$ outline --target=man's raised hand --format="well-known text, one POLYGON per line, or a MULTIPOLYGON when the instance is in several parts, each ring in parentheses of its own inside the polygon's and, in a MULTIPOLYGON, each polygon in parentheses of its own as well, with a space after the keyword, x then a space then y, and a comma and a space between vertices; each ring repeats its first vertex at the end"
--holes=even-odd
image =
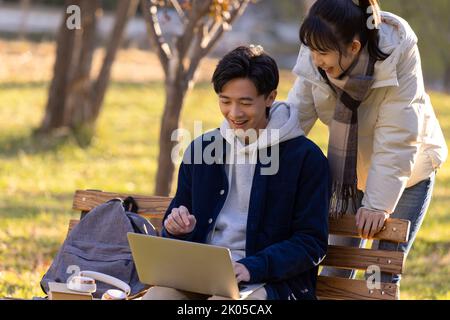
POLYGON ((190 214, 188 209, 183 206, 178 207, 180 208, 173 208, 170 214, 169 214, 164 222, 164 226, 167 231, 171 234, 175 236, 179 236, 184 235, 190 233, 194 230, 196 223, 196 219, 194 215, 190 214))

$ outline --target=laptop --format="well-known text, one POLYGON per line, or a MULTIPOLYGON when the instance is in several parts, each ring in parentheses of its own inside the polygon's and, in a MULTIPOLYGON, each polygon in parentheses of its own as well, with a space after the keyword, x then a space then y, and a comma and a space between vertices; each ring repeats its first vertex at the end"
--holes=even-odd
POLYGON ((256 284, 238 284, 235 275, 232 263, 231 253, 228 248, 160 237, 131 233, 127 233, 128 239, 140 282, 150 285, 166 287, 208 295, 215 295, 238 300, 243 299, 258 289, 264 286, 264 283, 256 284))

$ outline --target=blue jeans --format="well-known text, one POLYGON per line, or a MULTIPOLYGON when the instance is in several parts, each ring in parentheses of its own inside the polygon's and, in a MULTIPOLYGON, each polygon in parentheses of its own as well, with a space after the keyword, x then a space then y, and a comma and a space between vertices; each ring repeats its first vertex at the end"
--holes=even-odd
MULTIPOLYGON (((409 188, 405 189, 394 212, 391 216, 393 218, 409 220, 411 222, 408 242, 404 243, 398 243, 374 240, 371 248, 375 249, 391 251, 401 251, 407 256, 412 246, 424 219, 431 200, 435 179, 435 172, 431 177, 409 188)), ((367 240, 363 239, 329 235, 329 245, 360 247, 361 248, 365 247, 367 240)), ((331 267, 324 267, 320 275, 354 279, 356 275, 356 270, 339 269, 331 267)), ((399 283, 401 279, 401 275, 381 272, 381 282, 388 283, 399 283)), ((361 200, 363 195, 361 191, 360 198, 361 200)))

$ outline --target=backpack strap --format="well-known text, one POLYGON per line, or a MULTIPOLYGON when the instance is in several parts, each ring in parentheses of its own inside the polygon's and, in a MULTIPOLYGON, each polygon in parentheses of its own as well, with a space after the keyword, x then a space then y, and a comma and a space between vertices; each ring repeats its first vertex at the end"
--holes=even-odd
POLYGON ((138 213, 139 208, 137 203, 135 199, 132 197, 130 196, 123 200, 123 206, 125 210, 126 211, 136 213, 138 213), (131 204, 131 208, 130 210, 130 206, 131 204))

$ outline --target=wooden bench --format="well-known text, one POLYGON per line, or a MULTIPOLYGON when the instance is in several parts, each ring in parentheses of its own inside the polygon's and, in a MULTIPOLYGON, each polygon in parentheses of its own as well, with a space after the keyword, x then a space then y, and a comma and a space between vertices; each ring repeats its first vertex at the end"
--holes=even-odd
MULTIPOLYGON (((377 265, 382 272, 402 274, 405 260, 404 254, 400 252, 385 251, 350 247, 329 246, 327 255, 321 265, 347 269, 367 270, 368 266, 377 265)), ((382 283, 380 289, 369 289, 365 280, 347 279, 318 276, 317 295, 319 299, 328 300, 399 300, 400 293, 399 286, 391 283, 382 283)), ((73 209, 81 211, 81 218, 98 205, 113 198, 119 197, 123 199, 131 195, 136 199, 139 207, 139 214, 145 217, 160 231, 164 214, 172 198, 166 197, 149 196, 114 193, 91 190, 77 190, 73 199, 73 209)), ((408 241, 410 222, 406 220, 388 219, 382 231, 375 236, 376 239, 402 243, 408 241)), ((359 238, 355 223, 354 217, 345 217, 338 220, 329 220, 329 228, 330 234, 347 236, 359 238)), ((69 232, 80 220, 71 220, 69 226, 69 232)))

